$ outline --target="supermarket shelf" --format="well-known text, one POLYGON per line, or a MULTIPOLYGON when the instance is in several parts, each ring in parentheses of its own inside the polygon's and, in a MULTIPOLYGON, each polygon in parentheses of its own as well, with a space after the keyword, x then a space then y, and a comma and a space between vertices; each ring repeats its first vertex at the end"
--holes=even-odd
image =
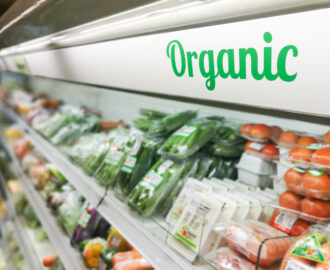
MULTIPOLYGON (((41 265, 37 256, 34 249, 31 249, 31 246, 29 242, 28 242, 22 225, 15 213, 14 203, 13 202, 10 194, 6 188, 5 187, 7 198, 7 205, 9 214, 9 218, 11 218, 16 236, 17 239, 20 247, 20 249, 26 262, 29 269, 32 270, 42 269, 41 265)), ((3 186, 6 187, 6 184, 1 171, 0 173, 0 181, 3 186)))
POLYGON ((85 269, 82 258, 73 248, 70 243, 70 239, 64 232, 51 212, 47 207, 45 202, 35 189, 32 184, 32 183, 27 177, 21 167, 18 160, 12 150, 11 147, 7 147, 7 150, 12 160, 12 164, 19 178, 29 202, 34 209, 38 217, 50 240, 60 257, 62 262, 67 270, 85 269))
MULTIPOLYGON (((143 255, 145 259, 149 261, 155 268, 159 270, 193 269, 194 267, 180 256, 169 248, 165 244, 152 234, 152 230, 142 222, 139 218, 135 217, 129 213, 129 208, 115 197, 113 193, 110 191, 98 208, 98 211, 143 255)), ((104 189, 96 183, 94 179, 88 176, 79 168, 74 165, 62 154, 53 146, 37 133, 20 117, 8 106, 1 102, 0 109, 27 133, 31 141, 37 148, 51 163, 55 164, 60 171, 81 194, 93 205, 97 205, 105 193, 104 189)), ((26 183, 27 179, 23 177, 23 183, 29 193, 33 193, 31 186, 26 183)), ((18 166, 16 157, 10 152, 17 165, 18 166)), ((34 209, 39 209, 37 204, 34 209)))
POLYGON ((14 268, 12 260, 10 255, 8 251, 8 246, 5 235, 5 230, 3 225, 1 226, 1 231, 3 235, 1 241, 0 240, 1 249, 2 249, 6 260, 6 264, 7 270, 14 270, 14 268))

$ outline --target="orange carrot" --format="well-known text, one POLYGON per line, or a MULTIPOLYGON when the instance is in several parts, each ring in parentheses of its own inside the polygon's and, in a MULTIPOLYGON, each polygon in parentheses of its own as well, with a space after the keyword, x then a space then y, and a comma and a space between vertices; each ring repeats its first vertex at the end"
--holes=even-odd
POLYGON ((140 259, 128 260, 119 262, 114 265, 113 270, 147 270, 152 269, 152 266, 143 258, 138 258, 140 259))
POLYGON ((119 262, 128 260, 132 260, 140 258, 142 258, 142 256, 135 250, 130 250, 132 251, 121 252, 114 255, 112 259, 112 264, 114 265, 119 262))

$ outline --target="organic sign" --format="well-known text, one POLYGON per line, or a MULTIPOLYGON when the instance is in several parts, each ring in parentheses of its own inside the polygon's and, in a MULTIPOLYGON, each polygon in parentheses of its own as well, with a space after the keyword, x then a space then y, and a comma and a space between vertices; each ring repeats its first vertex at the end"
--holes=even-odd
MULTIPOLYGON (((167 56, 170 58, 173 71, 176 76, 181 77, 186 74, 190 77, 194 77, 196 73, 193 68, 193 61, 198 61, 200 74, 206 79, 205 85, 207 89, 211 91, 215 89, 216 81, 217 78, 228 79, 226 78, 239 79, 247 79, 247 69, 250 69, 252 77, 256 80, 260 80, 265 79, 269 81, 280 79, 286 82, 291 82, 295 80, 298 73, 288 74, 286 67, 288 56, 297 57, 298 55, 298 50, 296 46, 292 45, 288 45, 282 48, 276 58, 272 60, 272 47, 264 47, 263 55, 258 55, 257 49, 251 48, 239 48, 238 52, 235 53, 234 49, 222 49, 218 52, 214 52, 213 50, 204 50, 199 53, 195 51, 185 51, 183 46, 179 40, 171 40, 167 46, 167 56), (272 70, 272 62, 277 61, 277 72, 273 73, 272 70), (235 57, 239 57, 239 68, 235 67, 235 57), (263 70, 259 71, 259 61, 263 61, 263 70), (247 68, 247 61, 248 57, 250 58, 251 66, 247 68)), ((271 33, 265 31, 263 38, 264 41, 269 44, 272 42, 272 37, 271 33)))

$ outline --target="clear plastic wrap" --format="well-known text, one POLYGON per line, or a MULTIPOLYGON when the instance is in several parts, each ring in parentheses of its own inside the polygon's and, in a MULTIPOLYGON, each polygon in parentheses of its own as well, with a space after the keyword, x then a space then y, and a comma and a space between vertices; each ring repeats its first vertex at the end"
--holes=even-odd
POLYGON ((216 132, 217 126, 220 124, 215 121, 206 119, 205 117, 200 119, 195 119, 183 126, 171 135, 164 143, 160 149, 159 152, 161 155, 173 158, 182 159, 186 158, 192 155, 208 142, 216 132))
POLYGON ((175 163, 170 160, 161 158, 157 161, 140 181, 137 185, 133 190, 129 196, 129 204, 144 214, 148 215, 152 214, 163 201, 177 183, 181 176, 184 168, 185 162, 175 163))
POLYGON ((329 229, 325 226, 312 226, 309 230, 309 232, 299 237, 291 246, 284 257, 281 265, 280 270, 293 270, 297 269, 302 270, 330 270, 330 234, 329 229))
POLYGON ((127 155, 118 175, 115 189, 120 193, 127 196, 133 190, 140 180, 150 168, 156 160, 157 155, 157 151, 161 142, 160 140, 149 140, 142 137, 137 137, 134 144, 127 146, 126 151, 127 155))
POLYGON ((293 167, 288 170, 285 174, 283 179, 287 189, 302 195, 312 198, 326 200, 330 200, 330 178, 327 173, 317 170, 306 170, 299 168, 293 167))
POLYGON ((322 136, 308 133, 306 132, 288 130, 280 133, 274 134, 271 137, 272 141, 282 147, 286 148, 290 148, 302 146, 306 146, 323 141, 322 136))
POLYGON ((265 143, 269 141, 272 135, 272 133, 275 132, 275 128, 273 132, 273 129, 273 128, 267 125, 263 124, 254 124, 248 123, 241 126, 240 131, 241 136, 247 139, 248 140, 258 142, 265 143))
POLYGON ((191 119, 195 117, 196 117, 197 113, 196 111, 185 111, 183 112, 182 112, 167 116, 163 118, 154 120, 150 125, 150 126, 146 134, 151 137, 156 137, 165 136, 170 133, 174 131, 185 124, 191 119))
POLYGON ((225 237, 230 248, 239 252, 255 264, 258 261, 261 266, 268 266, 282 259, 292 243, 292 239, 287 237, 285 233, 279 231, 264 223, 256 221, 246 221, 230 225, 225 232, 225 237), (261 251, 259 255, 259 249, 262 244, 261 251))
POLYGON ((280 152, 278 148, 275 145, 271 144, 259 143, 251 141, 250 141, 245 144, 245 149, 249 154, 254 155, 260 158, 270 161, 278 160, 279 158, 280 152))
POLYGON ((296 147, 291 149, 289 153, 284 154, 282 157, 283 159, 296 165, 297 166, 305 168, 313 168, 325 170, 330 172, 330 144, 313 144, 303 147, 296 147))

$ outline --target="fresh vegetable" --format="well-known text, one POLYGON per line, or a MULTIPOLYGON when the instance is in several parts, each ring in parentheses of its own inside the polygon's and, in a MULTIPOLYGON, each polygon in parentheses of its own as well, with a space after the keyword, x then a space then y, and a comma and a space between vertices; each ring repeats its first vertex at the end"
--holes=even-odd
POLYGON ((282 146, 290 148, 296 146, 297 142, 299 138, 300 137, 293 132, 291 131, 286 131, 282 133, 279 140, 280 140, 280 143, 282 146))
POLYGON ((120 171, 117 179, 116 190, 121 193, 127 196, 134 188, 147 171, 149 170, 151 166, 156 160, 156 152, 159 146, 160 141, 156 140, 146 140, 142 138, 138 138, 135 142, 131 147, 127 147, 126 151, 127 153, 126 158, 120 171))
POLYGON ((283 207, 299 211, 301 210, 302 197, 294 193, 289 191, 286 191, 282 193, 279 198, 279 204, 282 208, 283 207))
POLYGON ((183 126, 175 132, 167 139, 159 150, 159 154, 170 157, 174 158, 183 159, 193 154, 197 151, 210 140, 215 133, 217 129, 217 124, 215 121, 211 121, 205 118, 195 119, 191 121, 187 124, 183 126))
POLYGON ((255 263, 257 262, 259 247, 263 242, 262 252, 260 253, 259 262, 261 266, 268 266, 282 259, 285 254, 289 248, 292 242, 292 238, 284 238, 285 234, 279 231, 264 223, 256 221, 247 221, 240 223, 235 223, 229 226, 226 231, 225 236, 229 247, 234 250, 238 251, 252 262, 255 263))
POLYGON ((296 215, 290 213, 284 212, 276 212, 272 217, 269 223, 269 225, 285 233, 287 233, 293 236, 301 235, 302 234, 309 228, 311 224, 308 222, 304 220, 299 219, 296 215))
POLYGON ((261 124, 255 124, 252 128, 250 132, 250 136, 253 138, 260 140, 268 140, 270 138, 271 134, 271 130, 267 125, 261 124))
POLYGON ((112 261, 113 265, 115 265, 120 262, 132 260, 142 258, 142 256, 135 250, 130 250, 132 251, 121 252, 114 255, 112 261))
POLYGON ((46 267, 50 267, 54 265, 54 263, 58 256, 57 254, 52 254, 54 255, 51 255, 47 257, 46 256, 43 260, 43 265, 46 267))
POLYGON ((99 264, 99 256, 103 248, 106 247, 106 242, 104 239, 98 238, 94 238, 96 239, 87 240, 83 249, 83 250, 82 254, 88 266, 94 268, 98 268, 99 264))
POLYGON ((304 136, 300 137, 297 141, 297 145, 302 146, 308 146, 310 145, 318 142, 315 138, 308 136, 304 136))
POLYGON ((299 147, 294 147, 296 148, 292 148, 289 153, 289 158, 290 158, 292 162, 298 162, 300 161, 305 162, 309 162, 311 161, 312 153, 313 155, 313 150, 305 148, 299 147))
POLYGON ((144 258, 138 258, 138 259, 122 261, 114 265, 113 270, 147 270, 152 269, 152 268, 151 264, 147 262, 144 258))
POLYGON ((151 137, 155 137, 164 136, 168 134, 177 129, 188 122, 192 118, 196 117, 197 113, 194 111, 186 111, 171 115, 170 115, 160 119, 154 120, 150 126, 150 127, 147 132, 147 135, 151 137))
POLYGON ((212 154, 219 157, 230 158, 237 158, 241 156, 244 151, 244 147, 241 145, 224 145, 214 144, 210 146, 209 151, 212 154))
POLYGON ((140 180, 139 184, 135 187, 129 196, 129 204, 144 214, 149 215, 155 211, 159 204, 161 204, 166 197, 175 186, 180 178, 181 175, 184 168, 184 163, 174 163, 173 161, 162 158, 156 162, 144 177, 140 180))
POLYGON ((291 168, 286 172, 284 176, 284 180, 288 189, 290 190, 298 193, 301 192, 301 188, 302 180, 304 174, 304 170, 297 169, 293 168, 291 168))
POLYGON ((230 127, 231 123, 224 123, 217 129, 216 133, 211 140, 213 143, 223 145, 239 145, 245 142, 246 140, 240 136, 238 131, 234 127, 230 127))
POLYGON ((98 267, 99 270, 111 270, 113 266, 112 261, 113 257, 116 253, 118 251, 114 248, 110 247, 104 247, 101 251, 99 256, 98 267))
POLYGON ((330 129, 323 137, 323 142, 326 144, 330 144, 330 129))
POLYGON ((149 118, 150 119, 158 119, 163 118, 167 116, 168 116, 168 114, 160 111, 148 109, 143 109, 143 108, 139 110, 140 114, 144 116, 149 118))
POLYGON ((320 149, 315 151, 312 156, 311 159, 312 163, 323 165, 329 168, 330 168, 330 145, 328 148, 320 149))
POLYGON ((253 124, 246 124, 242 125, 242 126, 240 130, 240 134, 247 136, 250 136, 250 133, 253 126, 253 124))
POLYGON ((329 218, 330 216, 330 201, 325 201, 317 199, 307 198, 306 196, 301 202, 301 210, 302 212, 312 216, 323 218, 329 218))
POLYGON ((301 189, 302 189, 302 193, 306 195, 311 198, 325 199, 330 199, 330 180, 329 176, 325 173, 318 171, 314 170, 310 170, 305 173, 302 178, 301 189))

